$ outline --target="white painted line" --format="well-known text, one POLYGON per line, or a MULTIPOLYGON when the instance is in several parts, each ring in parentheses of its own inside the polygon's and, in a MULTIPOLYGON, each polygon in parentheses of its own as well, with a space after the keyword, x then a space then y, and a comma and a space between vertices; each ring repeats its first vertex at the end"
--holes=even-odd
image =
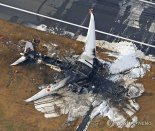
POLYGON ((155 5, 155 3, 150 1, 143 0, 139 0, 137 1, 143 2, 148 4, 155 5))
MULTIPOLYGON (((69 22, 62 20, 54 18, 44 15, 29 11, 15 7, 1 3, 0 2, 0 6, 6 7, 12 9, 16 10, 30 14, 45 18, 56 21, 70 25, 78 27, 85 29, 88 29, 88 27, 83 26, 69 22)), ((99 30, 95 30, 96 32, 107 35, 122 39, 123 40, 124 40, 140 44, 150 47, 155 48, 155 46, 154 45, 150 45, 146 43, 134 40, 120 36, 109 33, 102 31, 99 30)))

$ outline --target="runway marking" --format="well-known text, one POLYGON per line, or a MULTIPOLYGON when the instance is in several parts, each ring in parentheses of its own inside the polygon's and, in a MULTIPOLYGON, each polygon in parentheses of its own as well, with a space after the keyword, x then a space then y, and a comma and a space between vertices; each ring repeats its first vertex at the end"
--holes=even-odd
POLYGON ((150 1, 143 0, 139 0, 137 1, 143 2, 148 4, 155 5, 155 3, 150 1))
MULTIPOLYGON (((70 25, 78 27, 85 29, 88 29, 88 27, 83 26, 69 22, 62 20, 51 17, 44 15, 33 12, 19 8, 12 6, 6 4, 0 3, 0 6, 6 7, 12 9, 16 10, 30 14, 38 16, 52 20, 56 21, 70 25)), ((129 41, 135 43, 141 44, 149 47, 155 48, 155 46, 154 45, 150 45, 146 43, 142 42, 127 38, 113 34, 98 30, 95 30, 96 32, 110 36, 122 39, 123 40, 129 41)))

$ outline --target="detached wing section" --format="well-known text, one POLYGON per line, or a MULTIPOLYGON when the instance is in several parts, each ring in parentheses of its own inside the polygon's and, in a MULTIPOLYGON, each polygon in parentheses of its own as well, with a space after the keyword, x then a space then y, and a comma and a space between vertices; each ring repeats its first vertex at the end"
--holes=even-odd
POLYGON ((96 42, 95 29, 95 25, 94 16, 92 12, 90 10, 90 19, 89 28, 87 33, 85 47, 84 51, 81 55, 80 59, 78 60, 86 64, 91 67, 92 67, 93 63, 93 58, 96 57, 96 42))
POLYGON ((27 59, 25 56, 21 56, 18 60, 11 64, 13 66, 23 62, 27 59))
POLYGON ((29 50, 34 51, 34 49, 32 43, 27 41, 25 46, 24 53, 28 52, 29 50))

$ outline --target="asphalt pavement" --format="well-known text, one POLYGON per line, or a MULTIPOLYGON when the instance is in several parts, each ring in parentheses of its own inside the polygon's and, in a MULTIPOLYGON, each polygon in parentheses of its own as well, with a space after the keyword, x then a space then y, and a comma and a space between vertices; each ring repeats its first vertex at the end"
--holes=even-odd
MULTIPOLYGON (((94 9, 94 13, 96 25, 96 29, 106 32, 129 38, 150 44, 155 45, 154 38, 155 40, 155 6, 141 2, 137 0, 25 0, 0 0, 0 3, 6 4, 12 6, 23 9, 41 14, 70 22, 80 25, 87 26, 89 21, 88 12, 89 9, 92 8, 94 9)), ((30 23, 36 25, 44 24, 50 27, 55 27, 69 31, 77 34, 81 34, 86 35, 86 29, 81 29, 77 27, 72 26, 37 16, 26 13, 5 7, 0 6, 0 18, 13 22, 21 24, 26 24, 30 23)), ((120 39, 109 36, 97 33, 97 39, 103 39, 109 41, 117 41, 120 39)), ((147 54, 155 54, 155 49, 145 46, 138 45, 138 48, 142 50, 147 54)))

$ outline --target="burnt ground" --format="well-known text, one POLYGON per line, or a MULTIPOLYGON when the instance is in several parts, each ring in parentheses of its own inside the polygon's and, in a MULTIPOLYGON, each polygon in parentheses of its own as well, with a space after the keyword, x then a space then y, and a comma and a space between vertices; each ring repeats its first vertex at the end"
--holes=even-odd
MULTIPOLYGON (((59 55, 62 57, 67 55, 73 49, 76 54, 80 54, 82 50, 83 44, 79 42, 62 37, 42 32, 27 28, 1 20, 0 21, 0 131, 50 131, 70 131, 75 130, 76 126, 80 121, 80 119, 72 123, 70 127, 62 126, 66 120, 67 116, 64 115, 60 117, 48 119, 44 118, 43 114, 35 110, 32 103, 25 103, 24 100, 31 96, 38 91, 37 86, 43 83, 48 83, 52 82, 52 73, 55 73, 46 66, 33 64, 29 65, 13 67, 9 65, 16 60, 19 56, 19 52, 23 49, 17 48, 21 39, 30 40, 34 38, 40 38, 41 42, 38 48, 39 51, 46 53, 45 49, 40 46, 45 43, 52 42, 58 44, 59 55)), ((143 83, 145 87, 145 91, 144 95, 137 100, 140 105, 141 109, 137 113, 140 122, 148 122, 152 125, 138 125, 133 129, 121 129, 122 130, 141 131, 147 130, 151 131, 155 130, 155 94, 155 63, 147 62, 152 65, 151 71, 144 77, 145 78, 138 80, 143 83)), ((117 127, 113 127, 109 128, 106 123, 107 118, 95 118, 88 130, 91 131, 119 131, 120 129, 117 129, 117 127)), ((102 53, 101 52, 100 56, 104 58, 107 56, 102 53)))

